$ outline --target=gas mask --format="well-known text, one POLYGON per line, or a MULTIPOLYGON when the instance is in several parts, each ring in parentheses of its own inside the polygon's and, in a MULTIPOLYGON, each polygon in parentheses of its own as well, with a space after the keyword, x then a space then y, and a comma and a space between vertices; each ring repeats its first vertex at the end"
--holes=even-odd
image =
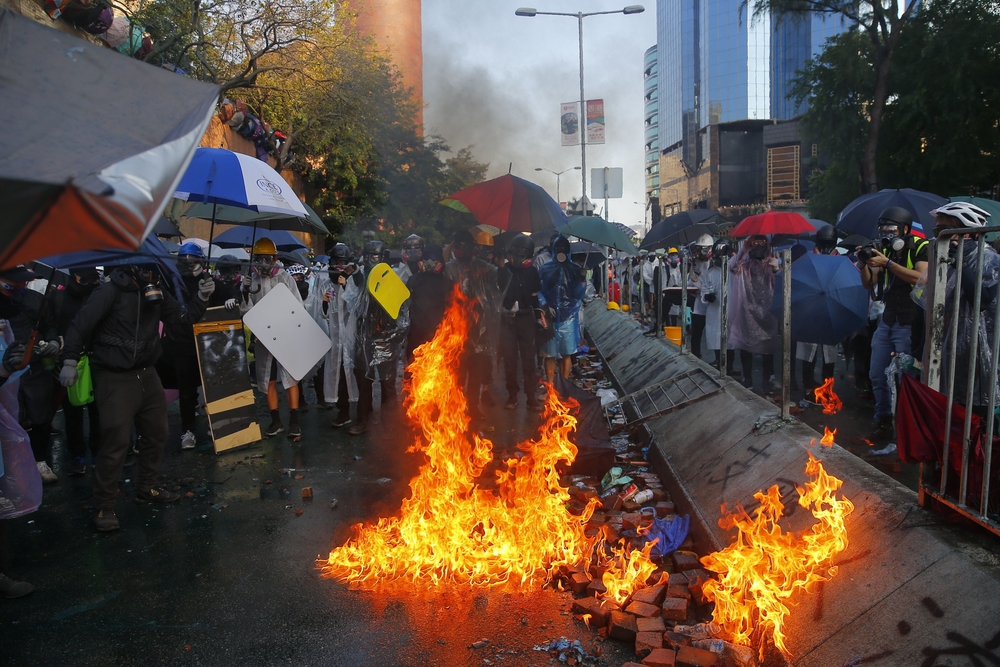
POLYGON ((277 255, 257 255, 255 258, 255 265, 251 268, 255 274, 262 277, 273 277, 277 275, 281 268, 277 261, 277 255))
POLYGON ((0 294, 8 297, 13 298, 23 293, 26 288, 26 283, 17 283, 4 280, 0 280, 0 294))
POLYGON ((415 241, 408 241, 410 240, 404 242, 401 253, 401 257, 402 261, 409 264, 412 263, 417 263, 422 259, 423 253, 423 242, 419 240, 415 241))
POLYGON ((515 268, 527 268, 533 265, 533 259, 526 249, 522 248, 512 248, 509 254, 511 265, 515 268))
POLYGON ((370 271, 377 265, 382 262, 382 258, 381 253, 369 253, 364 256, 364 265, 366 270, 370 271))
POLYGON ((232 268, 228 268, 221 269, 217 271, 215 277, 225 284, 239 284, 242 280, 242 276, 239 269, 232 268))
POLYGON ((131 277, 141 292, 143 302, 150 304, 156 303, 162 301, 164 297, 159 282, 159 275, 157 270, 153 268, 145 266, 132 266, 130 269, 131 277))
POLYGON ((906 244, 906 240, 900 236, 900 228, 896 225, 879 226, 880 242, 881 246, 886 253, 897 253, 903 250, 906 244))
POLYGON ((474 252, 466 243, 460 242, 456 242, 452 248, 452 254, 454 258, 460 261, 470 261, 474 256, 474 252))
POLYGON ((671 253, 673 254, 668 255, 667 262, 671 268, 677 268, 680 264, 680 259, 679 254, 675 253, 671 253))
POLYGON ((749 242, 750 244, 749 254, 751 258, 758 260, 764 260, 770 255, 770 249, 768 241, 765 239, 754 239, 749 242))
POLYGON ((444 267, 444 264, 433 258, 425 258, 418 262, 418 269, 423 272, 436 274, 441 273, 444 267))
POLYGON ((709 259, 711 251, 711 246, 695 246, 695 256, 698 261, 706 261, 709 259))
POLYGON ((178 258, 178 269, 182 276, 187 276, 196 277, 202 274, 204 267, 203 261, 197 257, 184 255, 178 258))

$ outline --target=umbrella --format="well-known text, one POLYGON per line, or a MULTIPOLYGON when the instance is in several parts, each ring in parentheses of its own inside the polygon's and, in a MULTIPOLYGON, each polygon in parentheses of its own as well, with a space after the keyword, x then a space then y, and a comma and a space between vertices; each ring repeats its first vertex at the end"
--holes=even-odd
POLYGON ((252 247, 256 239, 266 237, 275 243, 278 250, 289 252, 297 250, 306 250, 307 246, 290 232, 285 230, 271 230, 265 233, 257 231, 254 227, 238 226, 226 230, 215 237, 214 243, 221 248, 241 248, 252 247))
POLYGON ((5 9, 0 14, 0 99, 7 100, 0 108, 4 132, 0 136, 0 196, 5 218, 0 233, 0 269, 47 255, 110 248, 134 251, 151 230, 196 149, 213 114, 219 88, 125 57, 107 48, 55 30, 5 9))
POLYGON ((312 267, 312 262, 302 252, 294 251, 279 251, 278 256, 279 261, 286 265, 295 264, 299 264, 308 267, 312 267))
POLYGON ((772 244, 772 249, 776 251, 787 249, 791 249, 793 262, 805 254, 812 252, 815 247, 815 242, 806 239, 792 238, 782 242, 772 244))
POLYGON ((863 246, 870 242, 870 239, 859 234, 851 234, 838 243, 838 247, 844 248, 849 251, 853 251, 857 247, 863 246))
POLYGON ((815 229, 803 216, 797 213, 785 211, 770 210, 763 213, 750 216, 746 218, 731 231, 731 236, 736 237, 760 235, 814 233, 815 229))
POLYGON ((594 269, 604 262, 605 258, 602 249, 598 246, 589 242, 575 242, 571 244, 571 255, 575 257, 581 255, 585 255, 585 266, 589 269, 594 269))
MULTIPOLYGON (((197 238, 186 238, 184 243, 193 243, 199 247, 206 255, 206 257, 218 258, 222 255, 228 253, 223 248, 215 244, 209 244, 209 242, 203 239, 197 238)), ((233 254, 229 250, 228 254, 233 254)))
POLYGON ((462 212, 471 213, 479 223, 492 226, 510 232, 535 232, 565 225, 568 219, 559 206, 544 189, 526 180, 508 174, 503 176, 468 187, 441 200, 441 204, 462 212))
POLYGON ((326 235, 330 233, 322 220, 308 204, 302 203, 308 217, 302 218, 292 215, 279 215, 272 213, 262 213, 249 209, 228 205, 197 202, 188 202, 173 198, 165 213, 167 217, 177 221, 181 217, 211 220, 214 210, 216 223, 238 224, 246 226, 254 225, 262 229, 299 231, 326 235))
POLYGON ((654 248, 646 248, 652 250, 659 248, 667 248, 685 245, 692 243, 705 234, 707 234, 714 237, 720 233, 721 227, 715 223, 698 223, 685 227, 664 238, 659 242, 653 244, 654 248))
POLYGON ((329 255, 319 255, 313 258, 316 264, 329 264, 329 255))
POLYGON ((878 219, 884 209, 894 206, 899 206, 909 211, 913 217, 912 234, 922 238, 926 236, 926 230, 932 230, 934 226, 934 218, 929 212, 946 203, 945 199, 934 194, 911 189, 885 189, 878 192, 862 195, 846 206, 838 217, 836 228, 845 232, 860 234, 869 238, 877 237, 878 219))
MULTIPOLYGON (((815 254, 806 254, 792 264, 792 311, 791 334, 793 339, 802 342, 835 345, 868 321, 869 293, 862 285, 859 271, 846 257, 815 254)), ((783 280, 776 283, 771 311, 780 316, 783 296, 783 280)))
POLYGON ((640 248, 652 251, 658 248, 669 247, 669 244, 676 244, 676 241, 669 240, 678 232, 694 225, 705 225, 703 233, 716 234, 729 221, 716 211, 704 209, 696 209, 676 214, 663 219, 656 223, 642 241, 640 248))
POLYGON ((631 240, 617 227, 601 218, 593 216, 573 216, 566 225, 558 229, 562 234, 575 236, 586 241, 613 248, 631 255, 637 254, 638 252, 631 240))
POLYGON ((182 234, 177 226, 170 220, 164 216, 160 216, 155 225, 153 231, 154 234, 159 237, 181 237, 182 234))
POLYGON ((635 239, 638 235, 635 229, 624 224, 620 222, 609 222, 623 232, 630 240, 635 239))
POLYGON ((180 244, 166 239, 161 239, 161 243, 170 254, 174 255, 178 252, 180 248, 180 244))

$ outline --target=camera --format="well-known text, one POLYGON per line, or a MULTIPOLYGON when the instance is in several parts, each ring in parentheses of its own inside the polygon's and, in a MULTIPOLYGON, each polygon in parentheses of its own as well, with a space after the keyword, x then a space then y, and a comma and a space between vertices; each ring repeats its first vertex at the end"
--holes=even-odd
POLYGON ((857 257, 862 263, 866 263, 874 256, 876 249, 873 243, 869 243, 857 250, 857 257))

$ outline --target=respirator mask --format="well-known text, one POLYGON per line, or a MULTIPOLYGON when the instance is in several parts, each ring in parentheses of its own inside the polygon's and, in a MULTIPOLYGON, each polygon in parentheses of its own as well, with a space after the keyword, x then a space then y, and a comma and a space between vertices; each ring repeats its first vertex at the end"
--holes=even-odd
POLYGON ((749 254, 753 259, 760 260, 767 258, 770 253, 769 242, 765 239, 757 239, 750 241, 750 245, 749 254))
POLYGON ((131 274, 142 295, 143 302, 151 304, 159 302, 163 300, 163 293, 159 284, 159 275, 157 270, 149 267, 133 266, 131 269, 131 274))
POLYGON ((281 268, 277 261, 277 256, 273 255, 257 255, 255 258, 257 264, 252 270, 258 275, 262 277, 273 277, 277 275, 281 268))
POLYGON ((440 273, 445 265, 436 259, 430 258, 425 259, 421 259, 418 263, 418 267, 422 272, 433 273, 440 273))
POLYGON ((905 247, 906 243, 906 239, 900 236, 900 231, 898 226, 894 225, 879 226, 879 231, 880 237, 879 241, 881 246, 887 254, 901 252, 905 247))

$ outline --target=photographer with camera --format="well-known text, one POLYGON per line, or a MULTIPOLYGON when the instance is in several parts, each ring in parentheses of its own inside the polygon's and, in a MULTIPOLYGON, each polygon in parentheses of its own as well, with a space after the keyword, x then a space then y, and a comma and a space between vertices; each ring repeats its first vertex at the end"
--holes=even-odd
POLYGON ((912 215, 905 208, 891 207, 883 211, 878 220, 878 238, 872 243, 857 249, 858 264, 863 285, 873 293, 872 316, 879 316, 879 323, 872 341, 872 355, 869 375, 876 401, 875 421, 877 426, 868 438, 888 442, 895 435, 892 420, 892 398, 885 371, 889 365, 893 354, 911 354, 913 326, 919 308, 910 297, 910 291, 927 268, 928 241, 911 235, 912 215))

